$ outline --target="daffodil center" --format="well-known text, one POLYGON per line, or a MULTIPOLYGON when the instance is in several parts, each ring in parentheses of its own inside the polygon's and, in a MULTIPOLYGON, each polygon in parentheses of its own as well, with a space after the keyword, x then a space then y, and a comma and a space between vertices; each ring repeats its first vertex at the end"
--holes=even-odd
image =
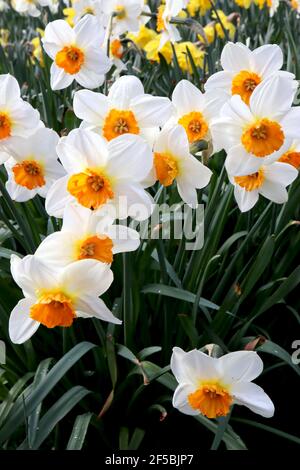
POLYGON ((30 312, 30 317, 47 327, 52 328, 58 326, 67 327, 71 326, 76 316, 71 298, 60 290, 44 292, 38 297, 38 302, 31 307, 30 312))
POLYGON ((75 197, 80 204, 92 210, 97 209, 106 203, 109 199, 113 199, 114 195, 111 182, 107 176, 100 171, 91 169, 85 169, 87 171, 73 175, 69 179, 67 188, 71 195, 75 197))
POLYGON ((106 118, 104 123, 103 130, 103 134, 105 138, 109 141, 119 136, 127 133, 134 134, 139 134, 140 130, 134 114, 131 110, 125 110, 111 109, 106 118))
POLYGON ((232 93, 233 95, 237 94, 241 96, 242 100, 247 104, 249 104, 250 98, 252 94, 255 89, 261 82, 261 77, 254 72, 243 70, 233 78, 232 83, 232 93))
POLYGON ((17 163, 12 169, 14 175, 14 179, 17 184, 21 186, 25 187, 30 190, 40 187, 44 186, 46 184, 44 176, 44 171, 40 164, 33 160, 25 160, 21 163, 17 163))
POLYGON ((84 62, 85 58, 83 51, 79 48, 75 46, 65 46, 62 50, 57 53, 55 58, 55 62, 57 66, 64 69, 66 73, 75 74, 79 72, 84 62))
POLYGON ((83 259, 95 259, 102 262, 110 264, 113 260, 113 243, 110 237, 106 235, 92 235, 85 239, 78 242, 76 259, 80 260, 83 259))
POLYGON ((161 184, 167 187, 171 185, 179 173, 178 164, 175 157, 169 153, 154 153, 154 165, 156 173, 157 178, 161 184))
POLYGON ((287 163, 293 166, 297 169, 300 167, 300 152, 298 152, 294 150, 289 150, 289 151, 283 154, 279 159, 280 162, 287 163))
POLYGON ((4 112, 0 112, 0 140, 5 139, 11 135, 11 130, 12 124, 11 120, 8 115, 8 114, 4 112))
POLYGON ((201 385, 196 391, 188 395, 188 401, 190 405, 194 410, 198 410, 200 413, 209 418, 216 418, 222 416, 226 416, 229 412, 233 399, 225 387, 218 383, 207 383, 201 385))
POLYGON ((257 121, 247 127, 242 134, 241 141, 245 149, 250 153, 258 157, 263 157, 267 156, 280 149, 284 142, 284 135, 283 131, 281 127, 277 122, 264 118, 257 121))
POLYGON ((118 39, 116 39, 112 41, 110 47, 110 51, 112 56, 118 59, 121 59, 123 55, 123 49, 121 41, 118 39))
POLYGON ((259 188, 263 185, 265 178, 263 169, 261 168, 259 171, 249 175, 245 176, 239 176, 234 178, 235 182, 241 187, 245 189, 247 191, 251 191, 255 190, 259 188))
POLYGON ((206 135, 208 131, 208 125, 203 116, 201 112, 191 112, 181 117, 178 122, 181 125, 185 128, 188 138, 189 142, 192 143, 199 140, 203 139, 206 135))

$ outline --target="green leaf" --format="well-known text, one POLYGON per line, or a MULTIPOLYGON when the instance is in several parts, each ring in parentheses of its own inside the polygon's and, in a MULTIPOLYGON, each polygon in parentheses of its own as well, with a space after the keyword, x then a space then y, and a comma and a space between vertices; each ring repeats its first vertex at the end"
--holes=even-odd
POLYGON ((81 450, 83 446, 87 432, 91 419, 93 415, 92 413, 86 413, 82 415, 78 415, 75 421, 69 441, 67 445, 67 450, 81 450))
MULTIPOLYGON (((191 303, 195 303, 196 295, 188 291, 174 287, 169 286, 161 284, 150 284, 145 286, 142 290, 143 293, 148 293, 157 294, 185 301, 191 303)), ((199 302, 199 306, 210 308, 214 310, 219 310, 219 306, 201 297, 199 302)))
POLYGON ((54 387, 74 364, 79 361, 82 356, 96 346, 89 342, 83 342, 78 344, 64 355, 50 371, 45 378, 29 396, 25 397, 25 410, 22 402, 14 405, 4 425, 0 431, 0 444, 6 441, 24 421, 24 418, 28 417, 39 405, 43 400, 51 391, 54 387))
POLYGON ((39 431, 36 435, 36 439, 34 441, 32 445, 32 449, 34 450, 38 449, 60 421, 88 394, 92 392, 81 386, 76 386, 66 392, 45 414, 41 419, 39 425, 39 431))

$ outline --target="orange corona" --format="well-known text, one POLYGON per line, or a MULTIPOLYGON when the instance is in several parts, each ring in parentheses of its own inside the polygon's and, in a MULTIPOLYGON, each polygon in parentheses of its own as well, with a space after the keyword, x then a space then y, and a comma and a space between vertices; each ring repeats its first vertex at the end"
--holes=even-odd
POLYGON ((84 172, 80 173, 71 176, 68 182, 67 188, 71 195, 75 197, 80 204, 90 209, 94 210, 105 204, 109 199, 113 199, 114 195, 109 179, 100 172, 88 169, 84 172))
POLYGON ((201 112, 192 112, 185 115, 179 119, 178 123, 184 127, 185 129, 190 143, 203 139, 206 135, 208 131, 208 126, 201 112))
POLYGON ((232 93, 233 95, 237 94, 241 96, 242 100, 247 104, 249 104, 250 98, 252 94, 255 89, 261 82, 261 77, 257 74, 253 72, 245 71, 240 71, 234 78, 232 82, 232 93))
POLYGON ((248 152, 258 157, 263 157, 267 156, 280 149, 284 142, 284 134, 281 127, 277 122, 265 118, 257 121, 246 128, 242 135, 241 139, 242 143, 247 151, 248 152))
POLYGON ((4 112, 0 112, 0 140, 5 139, 11 136, 11 132, 12 124, 11 120, 8 115, 8 114, 4 112))
POLYGON ((30 312, 30 317, 40 323, 49 328, 53 328, 57 326, 66 327, 70 327, 72 324, 76 316, 72 303, 72 301, 68 296, 58 290, 57 292, 47 292, 40 296, 39 301, 31 307, 30 312))
POLYGON ((104 263, 108 263, 108 264, 112 263, 113 259, 113 251, 112 253, 113 246, 113 242, 108 236, 104 235, 100 236, 101 235, 96 235, 87 238, 79 243, 78 248, 77 260, 88 259, 95 259, 104 263))
POLYGON ((60 51, 56 55, 55 62, 58 67, 63 68, 65 72, 71 74, 71 75, 75 74, 79 72, 84 62, 84 54, 82 50, 77 47, 72 45, 73 46, 66 46, 60 51))
POLYGON ((222 416, 226 416, 230 412, 230 407, 233 401, 232 397, 224 387, 217 383, 208 383, 203 385, 193 393, 188 395, 188 401, 190 405, 193 409, 197 410, 210 419, 215 418, 222 416))
POLYGON ((154 153, 154 164, 156 172, 157 179, 159 180, 161 184, 167 187, 171 185, 175 179, 178 174, 178 165, 176 161, 172 155, 168 153, 154 153))
POLYGON ((122 110, 112 109, 108 114, 105 120, 103 128, 103 134, 105 138, 109 141, 119 136, 127 133, 134 134, 139 134, 140 130, 138 124, 134 115, 132 111, 128 110, 122 110))
POLYGON ((12 169, 14 176, 15 181, 17 184, 27 188, 27 189, 32 190, 36 188, 41 187, 45 185, 44 173, 43 169, 40 164, 33 160, 26 160, 21 163, 17 163, 12 169))
POLYGON ((261 187, 264 181, 264 174, 263 169, 261 169, 257 172, 246 176, 239 176, 234 178, 234 179, 236 183, 247 191, 252 191, 261 187))

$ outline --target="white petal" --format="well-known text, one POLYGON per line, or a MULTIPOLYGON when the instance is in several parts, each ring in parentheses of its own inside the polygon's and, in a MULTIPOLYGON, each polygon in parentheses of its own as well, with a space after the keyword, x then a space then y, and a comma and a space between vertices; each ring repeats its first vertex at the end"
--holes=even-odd
POLYGON ((261 158, 252 156, 252 155, 247 153, 242 145, 238 145, 231 148, 228 152, 227 159, 226 157, 225 165, 227 172, 231 175, 238 176, 242 176, 249 175, 256 172, 260 167, 262 163, 261 158))
POLYGON ((35 252, 35 256, 39 257, 43 262, 56 268, 62 268, 66 266, 72 262, 76 261, 75 255, 76 247, 76 241, 78 241, 78 237, 76 237, 75 233, 65 232, 55 232, 46 237, 39 246, 35 252))
POLYGON ((76 43, 79 47, 86 48, 91 45, 99 44, 99 46, 103 42, 104 36, 104 31, 99 20, 95 16, 91 15, 84 15, 74 27, 74 31, 76 39, 76 43))
POLYGON ((295 139, 299 138, 299 133, 300 111, 300 107, 292 107, 287 113, 281 121, 280 123, 284 131, 285 136, 291 138, 295 139))
POLYGON ((253 51, 252 55, 254 66, 254 71, 264 78, 271 75, 281 69, 283 62, 283 54, 281 49, 278 45, 274 44, 267 44, 257 48, 253 51))
POLYGON ((264 417, 268 418, 274 416, 274 405, 268 395, 264 392, 262 388, 257 385, 253 383, 245 383, 241 382, 235 384, 232 389, 232 393, 237 403, 243 405, 247 406, 250 410, 264 417))
POLYGON ((178 409, 181 412, 188 415, 199 415, 199 411, 194 409, 189 405, 188 401, 188 397, 191 393, 195 392, 195 387, 192 385, 188 383, 181 383, 176 389, 174 393, 172 403, 174 408, 178 409))
POLYGON ((263 370, 263 363, 261 359, 257 353, 253 351, 237 351, 226 354, 219 358, 217 365, 220 372, 223 376, 226 383, 230 384, 233 382, 249 382, 253 380, 261 374, 263 370))
POLYGON ((109 92, 108 97, 112 104, 114 108, 119 109, 123 109, 125 110, 130 108, 130 103, 133 98, 144 93, 144 89, 142 83, 137 77, 133 76, 123 76, 118 79, 112 86, 109 92))
POLYGON ((224 70, 229 71, 233 71, 237 73, 242 70, 250 70, 251 66, 251 51, 244 45, 240 43, 235 43, 229 42, 224 46, 221 56, 221 64, 224 70))
POLYGON ((74 99, 73 103, 74 111, 77 117, 89 123, 96 125, 101 125, 105 118, 108 112, 109 106, 108 98, 104 95, 100 93, 93 92, 89 90, 79 90, 74 95, 74 99))
POLYGON ((280 162, 276 162, 269 165, 264 166, 264 175, 266 179, 275 183, 279 183, 280 185, 287 186, 291 184, 298 176, 298 171, 293 166, 286 163, 280 162))
POLYGON ((76 81, 83 87, 85 88, 94 89, 99 87, 103 84, 104 80, 105 79, 104 74, 96 73, 93 71, 83 66, 82 66, 81 70, 75 76, 76 81))
POLYGON ((70 132, 67 137, 61 139, 61 140, 57 147, 58 155, 68 173, 72 174, 84 171, 87 168, 96 168, 103 167, 106 165, 108 153, 107 150, 107 145, 103 138, 90 130, 78 128, 80 129, 75 129, 70 132))
POLYGON ((192 186, 188 182, 183 179, 177 179, 177 186, 178 192, 182 200, 188 205, 193 208, 196 208, 198 204, 198 200, 196 188, 192 186))
POLYGON ((241 212, 246 212, 252 209, 257 202, 259 198, 259 194, 258 190, 248 191, 244 188, 243 188, 238 185, 236 185, 234 189, 234 195, 239 208, 241 212))
POLYGON ((132 184, 134 183, 122 182, 120 181, 114 189, 115 193, 115 198, 113 202, 116 206, 118 214, 118 218, 123 219, 129 216, 139 221, 147 219, 151 214, 153 210, 153 206, 154 202, 150 194, 145 191, 142 186, 138 183, 132 184))
POLYGON ((281 114, 288 111, 291 106, 294 99, 295 92, 294 88, 293 81, 278 75, 272 75, 269 79, 265 80, 256 87, 250 98, 250 107, 253 114, 258 117, 262 117, 275 118, 281 114))
POLYGON ((192 384, 196 387, 199 386, 199 382, 211 379, 218 379, 217 359, 209 356, 202 352, 195 349, 186 353, 179 348, 174 347, 170 365, 172 372, 179 383, 188 383, 192 384))
POLYGON ((173 92, 172 97, 172 101, 179 115, 184 115, 189 113, 195 111, 201 112, 203 110, 205 103, 204 95, 202 93, 198 88, 187 80, 181 80, 176 86, 173 92))
POLYGON ((181 181, 185 182, 184 181, 192 187, 200 189, 208 185, 212 174, 211 170, 191 155, 189 157, 181 161, 180 166, 180 173, 177 178, 178 184, 181 184, 181 181))
POLYGON ((0 75, 0 104, 1 108, 4 105, 8 105, 13 102, 20 98, 20 88, 18 82, 15 77, 9 74, 2 74, 4 75, 0 75))
POLYGON ((67 185, 69 177, 68 175, 61 178, 54 182, 54 183, 48 191, 45 203, 45 208, 48 214, 55 217, 62 218, 63 216, 64 210, 67 204, 73 200, 72 196, 68 193, 67 189, 67 185))
POLYGON ((104 232, 113 240, 113 252, 114 254, 122 252, 127 252, 136 250, 140 244, 140 239, 139 235, 137 231, 131 228, 121 225, 113 225, 104 232))
POLYGON ((122 321, 115 317, 102 300, 91 296, 84 296, 78 300, 75 305, 76 310, 76 314, 80 317, 87 318, 93 317, 112 323, 121 325, 122 321))
POLYGON ((67 266, 61 274, 60 280, 63 285, 66 286, 66 289, 79 298, 86 295, 94 295, 99 296, 108 290, 113 280, 113 274, 108 265, 95 260, 84 260, 77 261, 67 266))
POLYGON ((74 75, 68 74, 64 71, 64 69, 57 66, 55 62, 53 62, 50 69, 50 82, 52 90, 59 90, 63 89, 67 87, 72 83, 74 79, 74 75))
POLYGON ((40 324, 40 323, 30 318, 30 308, 35 302, 35 300, 31 298, 24 298, 18 302, 18 303, 12 311, 9 320, 9 335, 12 342, 16 344, 21 344, 28 340, 37 330, 40 324))
POLYGON ((234 72, 223 71, 219 71, 210 76, 207 81, 204 87, 206 91, 214 91, 218 88, 221 88, 227 91, 228 95, 228 98, 230 98, 231 94, 232 80, 234 76, 234 72))
POLYGON ((124 134, 112 140, 108 144, 109 160, 107 166, 107 170, 108 174, 113 176, 114 178, 127 180, 133 182, 139 182, 146 178, 152 167, 153 161, 151 149, 146 141, 142 138, 136 135, 130 134, 124 134))
POLYGON ((145 94, 144 95, 140 95, 132 99, 130 105, 132 109, 140 127, 146 127, 163 126, 170 117, 172 113, 172 105, 171 101, 167 98, 163 97, 157 97, 145 94))
POLYGON ((74 31, 71 27, 66 21, 62 20, 58 20, 51 22, 46 26, 45 31, 44 37, 42 39, 43 46, 48 55, 54 60, 56 53, 60 51, 64 46, 73 44, 75 41, 75 35, 74 31))
POLYGON ((288 194, 284 186, 284 185, 279 184, 272 181, 266 180, 265 180, 263 184, 259 189, 259 193, 271 201, 280 204, 287 202, 288 198, 288 194))

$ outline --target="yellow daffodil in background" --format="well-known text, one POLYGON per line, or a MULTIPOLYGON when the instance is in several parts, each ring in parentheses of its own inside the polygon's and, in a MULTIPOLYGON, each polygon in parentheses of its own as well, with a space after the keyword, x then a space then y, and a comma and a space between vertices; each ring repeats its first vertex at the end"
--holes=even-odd
POLYGON ((235 0, 235 3, 240 7, 246 9, 250 8, 250 7, 253 2, 253 0, 235 0))
POLYGON ((197 67, 203 68, 205 52, 198 47, 192 42, 181 42, 174 45, 177 58, 180 68, 184 71, 193 74, 193 68, 190 61, 187 50, 188 49, 192 57, 194 62, 197 67))
POLYGON ((203 16, 211 9, 211 4, 209 0, 190 0, 187 6, 187 10, 189 14, 189 15, 193 17, 198 15, 203 16))
POLYGON ((33 59, 35 59, 40 63, 41 67, 44 67, 44 59, 42 51, 41 41, 40 38, 44 36, 44 32, 41 28, 37 28, 37 30, 36 30, 39 35, 31 40, 31 43, 33 48, 32 53, 33 59))
POLYGON ((2 28, 1 30, 0 28, 0 45, 3 47, 7 46, 10 34, 8 29, 6 29, 2 28))
POLYGON ((229 21, 227 15, 221 10, 217 10, 218 13, 219 19, 218 19, 216 14, 214 11, 212 14, 212 18, 217 21, 216 22, 215 28, 217 36, 224 40, 225 36, 223 29, 227 30, 230 38, 232 41, 235 35, 236 29, 236 28, 233 23, 229 21), (219 20, 220 19, 221 22, 223 26, 223 28, 220 23, 219 20))
POLYGON ((169 41, 165 43, 161 48, 160 45, 160 36, 162 35, 157 34, 155 38, 150 41, 144 46, 144 50, 146 54, 147 59, 151 61, 159 62, 160 60, 159 54, 161 54, 169 65, 172 62, 173 54, 171 43, 169 41))
POLYGON ((142 49, 152 40, 156 38, 157 36, 156 32, 149 28, 144 25, 142 25, 138 33, 133 33, 131 32, 127 34, 127 38, 133 41, 136 45, 142 49))
POLYGON ((65 17, 65 19, 69 25, 73 27, 74 25, 74 18, 76 13, 74 8, 70 7, 68 7, 63 9, 63 13, 65 17))

